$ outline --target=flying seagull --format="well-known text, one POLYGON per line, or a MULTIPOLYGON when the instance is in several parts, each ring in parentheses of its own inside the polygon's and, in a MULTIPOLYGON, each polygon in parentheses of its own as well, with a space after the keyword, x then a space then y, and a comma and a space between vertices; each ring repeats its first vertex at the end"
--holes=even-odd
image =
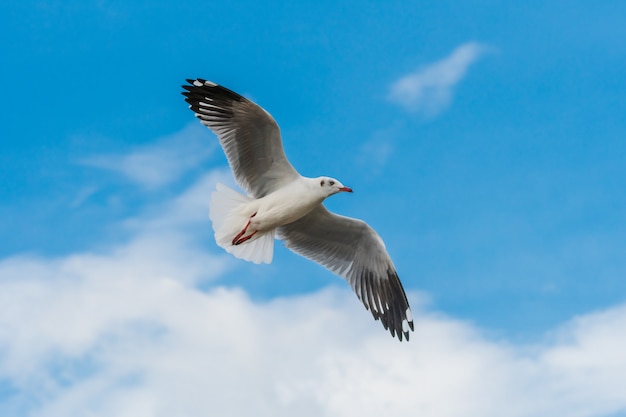
POLYGON ((395 337, 409 339, 409 331, 415 329, 407 298, 394 266, 379 235, 363 221, 331 213, 322 204, 327 197, 342 192, 352 192, 351 188, 330 177, 307 178, 300 175, 288 161, 283 150, 279 127, 271 115, 261 107, 238 94, 213 82, 198 78, 183 85, 185 100, 200 121, 217 135, 237 182, 249 195, 244 195, 219 183, 211 196, 209 210, 217 244, 236 257, 256 263, 270 263, 272 259, 275 234, 291 250, 320 264, 347 280, 365 307, 395 337))

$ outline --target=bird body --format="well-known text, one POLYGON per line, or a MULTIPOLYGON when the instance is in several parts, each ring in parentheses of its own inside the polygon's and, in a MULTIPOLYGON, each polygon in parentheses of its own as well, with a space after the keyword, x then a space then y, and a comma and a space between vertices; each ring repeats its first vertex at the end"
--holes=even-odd
POLYGON ((326 197, 339 192, 352 192, 350 188, 344 186, 337 180, 328 177, 310 178, 299 176, 292 181, 270 193, 258 199, 250 198, 240 194, 221 184, 216 192, 211 195, 210 210, 217 244, 238 258, 257 263, 271 263, 273 255, 273 243, 274 232, 277 228, 297 221, 319 206, 326 197), (252 242, 264 238, 269 240, 251 247, 252 242), (235 247, 246 244, 242 249, 235 247), (223 205, 228 208, 220 209, 223 205))
POLYGON ((236 93, 212 82, 197 78, 184 87, 186 100, 198 118, 217 135, 238 183, 249 195, 244 195, 219 183, 211 196, 209 210, 217 244, 236 257, 256 263, 268 263, 272 261, 275 236, 281 239, 289 249, 322 265, 346 279, 364 305, 382 325, 401 340, 409 337, 409 331, 413 330, 413 321, 407 298, 394 266, 379 235, 363 221, 331 213, 322 204, 327 197, 342 192, 353 192, 338 180, 328 177, 309 178, 301 176, 291 165, 284 154, 279 128, 270 114, 259 106, 236 93))
POLYGON ((251 220, 250 227, 261 232, 271 230, 283 225, 291 223, 301 218, 311 211, 327 197, 319 185, 320 181, 314 178, 299 177, 295 180, 265 196, 247 203, 245 207, 246 213, 256 214, 251 220))

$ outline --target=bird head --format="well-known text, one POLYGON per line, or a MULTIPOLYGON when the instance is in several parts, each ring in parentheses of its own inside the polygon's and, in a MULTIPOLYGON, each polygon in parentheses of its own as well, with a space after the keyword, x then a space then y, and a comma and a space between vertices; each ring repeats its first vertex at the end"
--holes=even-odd
POLYGON ((354 192, 351 188, 345 186, 339 181, 333 178, 327 177, 319 177, 318 182, 323 195, 327 197, 336 194, 340 192, 354 192))

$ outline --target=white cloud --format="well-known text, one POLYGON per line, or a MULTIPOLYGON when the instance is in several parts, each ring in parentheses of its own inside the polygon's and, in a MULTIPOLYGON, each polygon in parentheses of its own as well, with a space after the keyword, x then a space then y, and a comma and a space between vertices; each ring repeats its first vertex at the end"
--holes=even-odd
MULTIPOLYGON (((164 251, 142 250, 143 241, 102 255, 80 254, 52 260, 25 258, 4 259, 0 265, 0 379, 11 383, 18 393, 3 399, 5 407, 26 416, 198 416, 213 415, 308 416, 331 415, 335 416, 416 415, 431 417, 479 415, 484 417, 557 415, 600 416, 626 411, 626 393, 623 389, 626 361, 622 348, 626 342, 626 305, 578 318, 563 326, 552 339, 528 347, 489 340, 469 324, 425 311, 416 311, 416 330, 411 343, 398 343, 373 321, 348 290, 327 289, 313 294, 255 303, 242 290, 218 287, 202 293, 179 276, 198 276, 202 268, 188 265, 189 257, 166 256, 171 247, 164 251)), ((206 271, 214 271, 219 260, 206 258, 206 271)))
POLYGON ((470 65, 489 49, 485 45, 473 42, 458 46, 448 57, 424 67, 419 68, 414 72, 404 76, 392 84, 389 96, 391 100, 401 105, 410 111, 420 113, 426 117, 434 117, 446 109, 452 101, 454 87, 465 75, 470 65))
POLYGON ((119 155, 100 155, 87 158, 79 161, 85 165, 113 171, 123 175, 146 189, 155 189, 169 184, 179 179, 181 175, 196 167, 210 156, 217 147, 217 140, 210 140, 208 129, 195 121, 182 130, 158 140, 153 144, 142 146, 127 154, 119 155))

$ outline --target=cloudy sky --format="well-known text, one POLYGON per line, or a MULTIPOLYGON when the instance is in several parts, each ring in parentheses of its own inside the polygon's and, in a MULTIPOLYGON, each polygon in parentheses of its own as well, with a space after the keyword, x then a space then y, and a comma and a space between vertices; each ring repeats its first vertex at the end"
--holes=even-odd
POLYGON ((626 5, 621 2, 553 2, 388 1, 384 2, 40 1, 25 0, 0 3, 2 136, 0 158, 0 416, 62 417, 255 415, 266 416, 376 416, 397 414, 428 417, 626 416, 626 86, 626 5), (273 264, 257 266, 234 259, 214 244, 207 212, 209 196, 217 182, 235 185, 215 137, 195 120, 179 92, 185 78, 205 77, 246 95, 267 109, 280 124, 288 157, 304 176, 333 175, 356 192, 334 197, 327 204, 333 211, 367 220, 384 239, 409 296, 416 325, 410 343, 399 343, 371 318, 342 280, 277 244, 273 264))

